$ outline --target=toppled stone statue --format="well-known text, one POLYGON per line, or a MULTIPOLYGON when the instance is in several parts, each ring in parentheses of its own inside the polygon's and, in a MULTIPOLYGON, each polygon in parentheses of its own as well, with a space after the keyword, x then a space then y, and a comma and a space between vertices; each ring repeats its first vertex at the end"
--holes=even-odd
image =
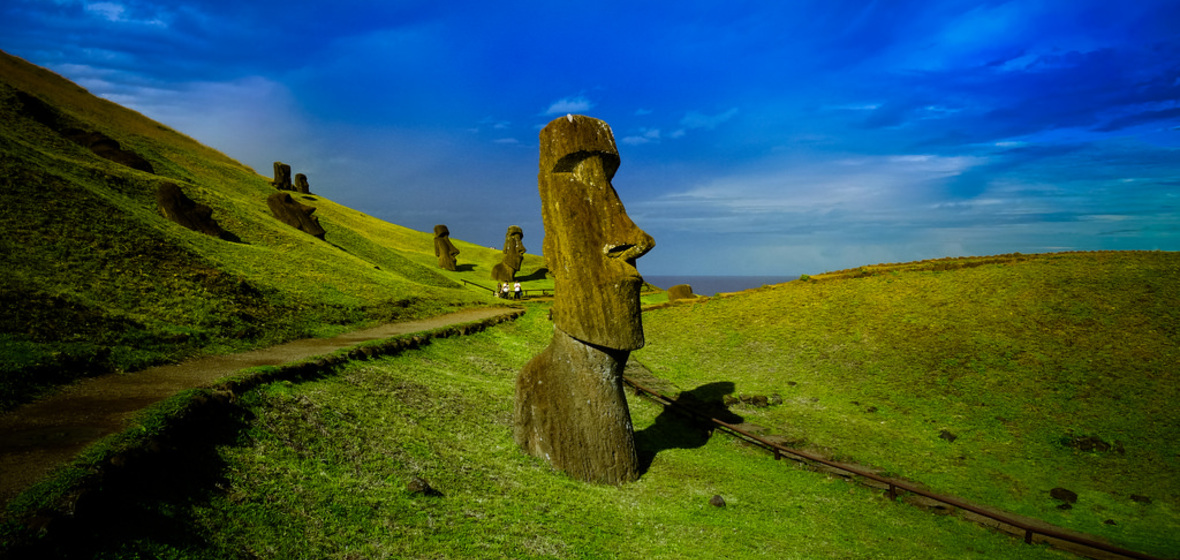
POLYGON ((287 192, 276 192, 267 197, 267 203, 274 216, 281 221, 322 240, 326 233, 315 216, 313 215, 316 209, 310 206, 304 205, 296 201, 287 192))
POLYGON ((274 178, 271 184, 277 189, 283 191, 294 191, 295 187, 292 185, 291 174, 291 166, 277 161, 274 164, 274 178))
POLYGON ((98 131, 88 131, 77 127, 83 125, 78 121, 61 113, 58 109, 33 95, 17 90, 15 97, 20 106, 19 111, 67 139, 89 150, 97 156, 134 169, 154 174, 154 168, 150 162, 137 154, 121 147, 118 141, 98 131))
POLYGON ((443 269, 452 271, 456 270, 456 256, 461 253, 452 243, 449 238, 449 230, 446 225, 434 225, 434 245, 436 257, 438 257, 438 266, 443 269))
POLYGON ((691 285, 686 284, 681 284, 670 287, 667 292, 668 300, 673 301, 684 299, 692 299, 696 298, 692 291, 691 285))
POLYGON ((522 242, 523 232, 519 226, 513 225, 507 229, 504 246, 502 261, 493 267, 491 275, 494 280, 503 283, 511 283, 515 281, 515 275, 521 268, 526 250, 522 242))
POLYGON ((208 206, 197 203, 184 194, 180 187, 176 183, 166 182, 159 187, 156 194, 157 205, 164 216, 168 219, 188 229, 223 239, 227 239, 233 236, 220 226, 212 216, 212 209, 208 206))
POLYGON ((294 183, 294 188, 298 193, 305 194, 310 194, 310 186, 308 181, 306 175, 302 173, 295 174, 294 183))
POLYGON ((631 221, 611 183, 620 161, 611 129, 605 122, 588 117, 570 115, 553 120, 540 132, 540 169, 538 181, 545 229, 544 253, 555 280, 555 301, 551 310, 555 328, 551 344, 523 368, 516 381, 514 439, 522 449, 583 481, 616 484, 637 479, 640 473, 630 416, 622 386, 622 374, 630 352, 644 345, 639 296, 643 281, 634 263, 655 245, 654 239, 631 221))

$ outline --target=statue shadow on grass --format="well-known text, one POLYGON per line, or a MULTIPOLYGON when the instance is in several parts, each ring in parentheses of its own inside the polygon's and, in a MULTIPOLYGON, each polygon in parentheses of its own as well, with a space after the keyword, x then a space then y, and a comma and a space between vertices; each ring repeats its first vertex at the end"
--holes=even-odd
POLYGON ((657 454, 667 449, 693 449, 702 447, 708 442, 716 427, 708 418, 715 418, 730 424, 738 424, 744 421, 742 417, 730 411, 724 403, 724 396, 734 393, 735 383, 726 381, 705 384, 691 390, 682 392, 674 398, 678 406, 667 406, 650 426, 634 433, 641 474, 646 474, 657 454), (698 412, 698 416, 679 410, 682 406, 698 412))
POLYGON ((470 272, 475 270, 476 265, 472 264, 457 264, 455 268, 455 272, 470 272))

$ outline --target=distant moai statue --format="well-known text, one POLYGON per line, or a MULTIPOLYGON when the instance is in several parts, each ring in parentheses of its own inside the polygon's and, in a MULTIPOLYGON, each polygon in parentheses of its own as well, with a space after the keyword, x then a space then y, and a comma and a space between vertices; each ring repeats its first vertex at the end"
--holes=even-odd
POLYGON ((639 296, 643 282, 634 262, 656 245, 654 239, 632 222, 610 181, 621 163, 612 132, 607 123, 590 117, 568 115, 551 121, 540 133, 540 168, 538 180, 545 232, 543 251, 555 283, 555 299, 552 309, 555 333, 549 346, 522 368, 516 382, 514 440, 527 453, 546 460, 578 480, 615 484, 637 479, 640 473, 630 416, 622 385, 622 374, 630 352, 644 345, 639 296))
POLYGON ((305 194, 310 194, 310 186, 308 181, 306 175, 302 173, 295 174, 294 183, 294 188, 298 193, 305 194))
POLYGON ((693 292, 691 286, 688 284, 681 284, 670 287, 667 292, 668 301, 672 301, 684 299, 694 299, 697 297, 693 292))
POLYGON ((522 241, 523 237, 523 231, 519 226, 513 225, 507 229, 503 251, 502 261, 492 268, 491 277, 501 283, 510 283, 515 281, 515 275, 521 268, 524 255, 526 251, 522 241))
POLYGON ((267 199, 268 206, 276 218, 283 222, 322 240, 326 232, 319 223, 318 218, 312 215, 317 210, 313 207, 302 204, 296 201, 287 192, 277 192, 270 195, 267 199))
POLYGON ((295 189, 292 184, 291 175, 291 166, 277 161, 274 164, 274 177, 272 184, 276 189, 284 191, 294 191, 295 189))
POLYGON ((440 268, 452 271, 456 270, 456 257, 461 252, 454 246, 449 238, 449 230, 446 225, 434 225, 434 245, 435 253, 438 258, 438 264, 440 268))
POLYGON ((216 237, 228 239, 233 236, 222 228, 212 216, 213 210, 208 206, 197 203, 184 194, 179 185, 169 182, 161 184, 156 193, 157 205, 162 214, 168 219, 188 229, 216 237))

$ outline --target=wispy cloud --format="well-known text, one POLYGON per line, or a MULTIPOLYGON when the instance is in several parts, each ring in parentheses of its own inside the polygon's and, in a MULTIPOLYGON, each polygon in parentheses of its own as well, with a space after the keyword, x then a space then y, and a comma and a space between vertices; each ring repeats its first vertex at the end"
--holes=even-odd
POLYGON ((561 99, 553 103, 544 111, 543 115, 555 115, 571 113, 585 113, 595 106, 590 100, 583 96, 574 96, 561 99))

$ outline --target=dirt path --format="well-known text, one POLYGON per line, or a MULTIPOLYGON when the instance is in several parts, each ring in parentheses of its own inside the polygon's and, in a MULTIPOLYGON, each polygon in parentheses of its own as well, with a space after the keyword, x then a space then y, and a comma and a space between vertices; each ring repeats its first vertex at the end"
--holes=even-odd
POLYGON ((278 365, 326 354, 364 342, 486 319, 510 313, 515 309, 499 307, 466 310, 421 320, 389 324, 328 338, 299 340, 277 346, 236 354, 203 358, 178 364, 150 368, 130 374, 113 374, 83 380, 50 397, 19 407, 0 416, 0 504, 4 504, 47 474, 51 469, 68 461, 84 448, 101 438, 123 430, 130 418, 140 410, 186 389, 211 386, 218 380, 239 370, 255 366, 278 365))

